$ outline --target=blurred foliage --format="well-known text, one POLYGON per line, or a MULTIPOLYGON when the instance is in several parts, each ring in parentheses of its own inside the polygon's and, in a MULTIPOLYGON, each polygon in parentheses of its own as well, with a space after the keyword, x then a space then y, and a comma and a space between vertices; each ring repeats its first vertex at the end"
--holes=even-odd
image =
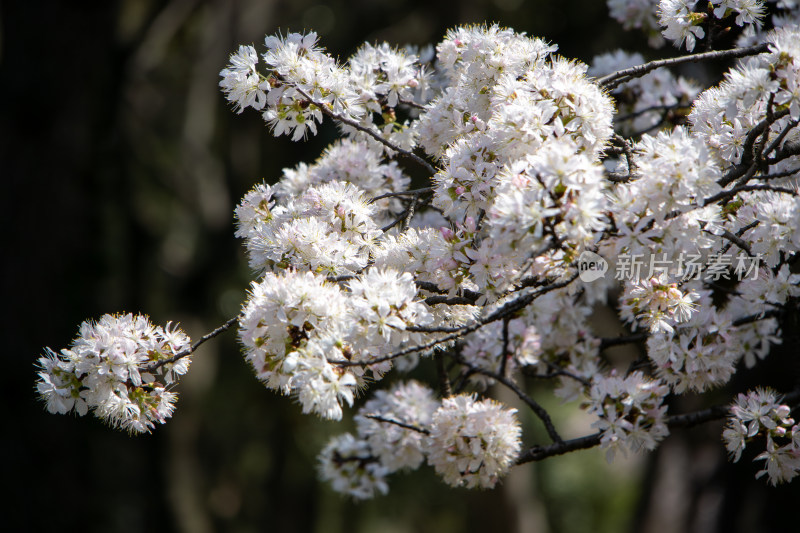
MULTIPOLYGON (((241 247, 233 236, 232 206, 257 180, 275 181, 283 168, 314 159, 336 134, 331 126, 304 144, 270 137, 257 113, 233 114, 218 89, 218 73, 239 43, 261 43, 265 33, 314 28, 329 51, 344 59, 364 41, 421 44, 438 43, 447 28, 463 23, 496 22, 558 43, 562 54, 584 60, 618 45, 643 50, 644 38, 621 32, 601 0, 551 1, 547 0, 439 1, 405 0, 127 0, 8 2, 0 3, 0 57, 2 194, 4 329, 11 370, 8 414, 2 445, 6 488, 4 526, 5 531, 233 531, 399 532, 498 531, 618 531, 632 526, 640 468, 607 467, 600 452, 580 453, 517 469, 496 491, 474 492, 446 488, 426 466, 416 473, 393 476, 390 495, 357 506, 316 481, 315 456, 330 435, 351 428, 300 415, 299 406, 262 388, 241 359, 234 332, 204 346, 181 385, 176 416, 152 435, 134 438, 108 429, 91 419, 48 415, 34 395, 34 362, 44 347, 66 348, 81 321, 110 312, 145 312, 160 324, 176 320, 195 338, 237 313, 251 278, 241 247)), ((537 421, 526 420, 526 444, 542 441, 537 421)), ((569 409, 552 406, 562 421, 569 409)))

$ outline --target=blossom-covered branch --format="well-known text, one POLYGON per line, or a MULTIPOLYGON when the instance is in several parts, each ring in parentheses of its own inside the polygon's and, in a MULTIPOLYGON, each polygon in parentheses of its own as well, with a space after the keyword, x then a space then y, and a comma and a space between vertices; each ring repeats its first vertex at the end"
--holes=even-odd
POLYGON ((178 329, 152 327, 144 317, 110 316, 85 324, 70 348, 41 358, 38 390, 52 412, 89 412, 133 432, 148 431, 171 415, 175 396, 170 390, 199 345, 237 323, 244 359, 267 389, 295 398, 303 412, 339 421, 369 388, 373 390, 355 410, 356 431, 334 437, 320 454, 320 475, 337 490, 360 500, 388 492, 387 475, 429 463, 448 485, 490 488, 516 464, 601 445, 607 457, 656 449, 674 427, 695 425, 731 414, 723 437, 733 460, 758 436, 766 438, 764 473, 772 483, 788 481, 799 472, 800 431, 783 399, 764 387, 737 397, 732 408, 721 406, 683 415, 667 414, 667 397, 726 388, 739 369, 754 367, 782 341, 786 325, 799 314, 800 197, 797 193, 800 150, 800 14, 786 7, 776 20, 759 0, 715 0, 696 13, 693 1, 660 0, 657 13, 632 0, 610 0, 611 13, 629 27, 646 29, 655 45, 664 38, 689 49, 719 45, 721 24, 730 26, 737 48, 645 62, 641 54, 617 51, 597 56, 590 66, 555 55, 556 45, 497 26, 467 26, 451 29, 437 46, 434 60, 387 44, 365 44, 342 64, 320 47, 315 33, 267 36, 260 56, 254 46, 240 46, 220 74, 223 93, 236 111, 258 110, 275 136, 304 140, 326 116, 337 123, 342 136, 313 161, 288 168, 272 182, 255 184, 235 209, 236 236, 242 239, 254 277, 240 315, 193 344, 178 329), (526 391, 525 376, 592 416, 596 434, 564 441, 552 416, 526 391), (522 431, 515 411, 488 397, 496 383, 510 389, 542 422, 553 443, 521 451, 522 431), (719 83, 707 88, 663 68, 685 63, 740 58, 719 83), (631 332, 616 338, 596 328, 590 316, 605 304, 631 332), (644 345, 641 358, 612 365, 605 349, 634 342, 644 345), (420 365, 434 365, 438 390, 397 376, 420 365), (411 159, 428 173, 415 186, 396 156, 411 159))

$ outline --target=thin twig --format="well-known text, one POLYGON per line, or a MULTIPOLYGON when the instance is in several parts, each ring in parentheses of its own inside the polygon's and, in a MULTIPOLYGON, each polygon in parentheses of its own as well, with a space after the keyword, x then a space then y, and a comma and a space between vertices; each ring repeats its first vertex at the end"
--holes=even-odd
POLYGON ((365 417, 381 422, 396 425, 400 427, 421 433, 427 435, 431 434, 429 430, 414 425, 408 424, 395 420, 383 417, 383 416, 372 414, 365 415, 365 417))
POLYGON ((344 366, 360 366, 364 367, 398 358, 415 352, 431 350, 442 344, 458 339, 488 324, 512 315, 525 307, 544 294, 565 287, 574 281, 579 276, 576 272, 563 281, 553 283, 536 291, 533 291, 507 303, 486 317, 463 326, 451 327, 431 327, 411 326, 405 329, 409 331, 427 333, 450 333, 442 337, 424 344, 416 345, 381 357, 377 357, 367 361, 333 360, 329 363, 344 366))
POLYGON ((385 356, 374 358, 368 361, 328 360, 332 364, 345 367, 350 366, 362 366, 364 367, 398 358, 412 353, 434 349, 440 345, 459 338, 469 333, 478 329, 483 325, 479 322, 475 322, 471 324, 453 329, 453 333, 427 343, 413 346, 405 349, 394 352, 385 356))
POLYGON ((535 370, 535 365, 527 365, 521 367, 521 372, 526 376, 537 379, 552 379, 558 377, 567 377, 579 382, 586 387, 591 387, 591 382, 579 376, 562 369, 550 362, 544 361, 550 370, 549 374, 538 374, 535 370))
POLYGON ((422 110, 426 109, 426 106, 413 101, 407 100, 402 98, 398 98, 398 102, 403 105, 417 109, 422 110))
POLYGON ((201 338, 188 348, 167 359, 156 361, 144 367, 145 371, 153 371, 167 364, 171 364, 191 354, 207 341, 217 336, 230 328, 234 323, 240 319, 241 315, 237 315, 236 317, 230 319, 221 326, 201 338))
POLYGON ((410 210, 410 206, 407 208, 391 222, 381 228, 381 232, 385 233, 404 222, 410 210))
POLYGON ((776 318, 782 315, 785 311, 782 309, 771 309, 773 310, 763 311, 765 312, 748 315, 732 321, 732 326, 736 327, 744 325, 766 319, 772 318, 776 318))
POLYGON ((322 113, 337 121, 347 125, 372 137, 379 142, 394 151, 408 157, 427 169, 433 176, 438 171, 427 161, 415 154, 398 146, 377 133, 375 131, 360 124, 354 120, 340 115, 334 112, 323 103, 316 101, 299 87, 294 88, 310 103, 320 109, 322 113))
POLYGON ((800 120, 793 120, 787 124, 787 125, 765 149, 763 153, 765 155, 767 155, 776 149, 785 138, 791 130, 797 126, 800 120))
MULTIPOLYGON (((739 237, 728 230, 723 230, 720 236, 721 236, 727 240, 731 243, 736 245, 740 249, 746 253, 750 257, 755 257, 751 249, 749 244, 739 237)), ((703 230, 707 233, 713 235, 714 233, 708 230, 703 230)))

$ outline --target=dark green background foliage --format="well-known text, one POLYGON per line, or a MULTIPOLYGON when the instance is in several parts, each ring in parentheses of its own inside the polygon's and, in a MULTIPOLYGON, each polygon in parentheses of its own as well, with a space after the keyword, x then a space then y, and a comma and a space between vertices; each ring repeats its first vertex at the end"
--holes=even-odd
MULTIPOLYGON (((329 124, 305 144, 271 138, 257 113, 233 114, 217 87, 219 71, 240 43, 254 43, 261 52, 264 34, 284 30, 317 29, 327 50, 344 59, 366 40, 418 44, 435 43, 455 24, 494 21, 557 43, 563 55, 585 60, 619 45, 644 51, 642 36, 622 32, 600 0, 552 1, 283 0, 2 1, 0 162, 3 240, 2 280, 6 415, 3 448, 3 531, 348 531, 619 531, 625 529, 663 531, 689 523, 745 531, 767 514, 766 502, 792 498, 788 488, 766 492, 750 482, 755 469, 745 461, 730 481, 743 487, 727 491, 718 426, 676 436, 660 455, 608 468, 597 450, 522 468, 496 491, 472 492, 445 487, 429 468, 392 478, 390 496, 356 506, 316 480, 315 456, 329 436, 351 427, 301 415, 299 406, 266 390, 255 380, 241 356, 233 332, 203 347, 178 390, 181 394, 175 417, 150 435, 134 437, 106 428, 94 418, 48 415, 34 393, 34 362, 45 347, 66 348, 81 321, 110 312, 147 312, 156 324, 177 321, 196 338, 237 313, 251 277, 240 243, 233 237, 232 208, 255 181, 278 179, 281 168, 313 160, 336 133, 329 124)), ((539 441, 537 424, 525 413, 526 445, 539 441)), ((575 409, 552 406, 561 421, 575 409)), ((425 365, 415 375, 425 378, 425 365)))

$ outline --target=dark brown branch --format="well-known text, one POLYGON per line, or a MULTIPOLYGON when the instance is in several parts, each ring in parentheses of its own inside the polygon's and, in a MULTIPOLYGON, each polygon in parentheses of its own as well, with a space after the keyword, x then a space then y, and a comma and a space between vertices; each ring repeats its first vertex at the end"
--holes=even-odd
POLYGON ((776 113, 772 113, 753 127, 748 133, 743 144, 742 158, 739 164, 735 165, 722 177, 718 180, 718 184, 724 187, 749 173, 754 173, 755 169, 753 164, 755 160, 754 146, 764 131, 768 130, 771 125, 777 120, 789 114, 789 109, 785 109, 776 113))
POLYGON ((791 176, 799 172, 800 172, 800 167, 796 168, 778 172, 765 174, 758 176, 758 179, 764 181, 786 177, 791 176))
MULTIPOLYGON (((600 444, 602 433, 594 434, 544 446, 534 446, 522 452, 517 460, 517 465, 535 461, 539 461, 549 457, 560 455, 578 450, 591 448, 600 444)), ((724 418, 729 414, 730 404, 718 405, 700 411, 667 417, 666 424, 670 427, 690 427, 714 420, 724 418)), ((783 403, 793 403, 800 400, 800 387, 782 396, 779 401, 783 403)))
POLYGON ((540 419, 543 423, 548 434, 554 443, 565 443, 557 432, 548 412, 539 404, 524 392, 516 383, 502 375, 472 364, 459 357, 455 356, 457 361, 474 373, 482 374, 499 382, 514 392, 540 419))
POLYGON ((416 208, 419 203, 419 196, 414 196, 405 212, 405 216, 401 228, 402 231, 405 231, 410 225, 412 217, 413 218, 416 208))
POLYGON ((519 465, 535 461, 539 461, 549 457, 561 455, 578 450, 592 448, 600 444, 602 434, 599 433, 569 440, 559 443, 554 443, 547 446, 534 446, 522 452, 515 463, 519 465))
POLYGON ((426 106, 413 101, 407 100, 402 98, 398 98, 398 102, 403 105, 417 109, 422 110, 426 109, 426 106))
POLYGON ((767 42, 750 47, 710 52, 689 55, 673 58, 653 61, 640 65, 618 71, 597 79, 597 84, 610 90, 623 83, 635 78, 641 77, 658 68, 667 67, 690 62, 697 62, 709 60, 739 58, 758 54, 768 52, 769 48, 767 42))
POLYGON ((784 144, 784 146, 777 151, 774 158, 766 158, 765 163, 769 165, 773 165, 788 158, 793 156, 800 155, 800 143, 796 142, 790 145, 784 144))
POLYGON ((505 377, 508 358, 510 355, 508 351, 509 345, 509 317, 503 318, 502 331, 502 339, 501 360, 501 364, 499 374, 505 377))
POLYGON ((622 175, 610 172, 606 172, 609 180, 615 183, 623 183, 631 181, 636 168, 633 156, 633 150, 629 140, 615 134, 612 140, 616 143, 619 148, 620 153, 624 154, 628 170, 626 175, 622 175))
POLYGON ((763 153, 765 155, 767 155, 776 149, 785 138, 791 130, 797 126, 800 121, 796 120, 792 120, 776 137, 769 146, 766 147, 763 153))
POLYGON ((446 369, 445 369, 443 356, 440 353, 436 358, 437 375, 439 380, 440 389, 443 399, 452 396, 452 392, 450 380, 446 369))
POLYGON ((730 405, 717 405, 703 410, 685 414, 669 416, 667 419, 667 425, 671 427, 690 427, 713 420, 724 418, 729 414, 730 409, 730 405))
MULTIPOLYGON (((727 240, 731 243, 735 245, 741 250, 745 252, 749 257, 755 257, 755 255, 753 254, 749 244, 739 237, 728 230, 722 230, 721 236, 727 240)), ((707 233, 713 235, 714 233, 708 230, 703 231, 707 233)))
POLYGON ((403 191, 392 192, 379 195, 374 197, 369 200, 369 203, 373 203, 377 201, 385 198, 405 196, 416 196, 433 192, 435 187, 425 187, 425 188, 403 191))
MULTIPOLYGON (((443 295, 447 295, 448 291, 440 289, 434 282, 416 281, 415 283, 419 289, 443 295)), ((474 304, 479 299, 483 296, 481 293, 465 289, 459 291, 462 297, 469 300, 470 304, 474 304)))
POLYGON ((456 305, 473 305, 476 299, 466 297, 462 296, 448 297, 445 295, 438 295, 434 296, 430 296, 423 301, 427 304, 431 306, 439 304, 456 305))
POLYGON ((329 363, 345 367, 350 366, 360 366, 364 367, 383 362, 388 361, 416 352, 431 350, 436 348, 440 345, 459 338, 480 328, 484 324, 477 322, 464 326, 452 328, 453 332, 436 340, 423 344, 412 346, 408 348, 394 352, 385 356, 375 358, 368 361, 360 361, 330 360, 329 363))
POLYGON ((622 336, 613 338, 601 338, 599 348, 601 351, 608 348, 621 345, 637 343, 647 339, 648 335, 644 333, 639 333, 626 336, 622 336))
MULTIPOLYGON (((750 185, 744 185, 728 190, 722 191, 708 198, 703 201, 703 206, 706 206, 721 200, 729 199, 741 192, 758 191, 763 190, 776 192, 793 195, 798 195, 797 191, 787 188, 774 186, 766 184, 754 184, 750 185)), ((796 170, 790 172, 790 174, 796 172, 796 170)))

